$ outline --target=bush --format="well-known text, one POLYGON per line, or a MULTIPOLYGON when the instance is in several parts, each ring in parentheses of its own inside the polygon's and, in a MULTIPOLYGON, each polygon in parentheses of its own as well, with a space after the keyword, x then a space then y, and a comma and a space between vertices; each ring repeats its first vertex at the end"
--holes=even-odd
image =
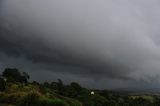
POLYGON ((19 106, 39 106, 37 105, 36 105, 39 97, 36 93, 32 93, 30 94, 29 94, 25 97, 23 99, 21 102, 20 104, 19 102, 19 106))
POLYGON ((5 83, 4 79, 0 78, 0 91, 4 91, 6 87, 6 81, 5 83))
POLYGON ((43 98, 44 99, 40 99, 38 102, 38 106, 70 106, 68 104, 63 101, 59 99, 55 99, 43 98))
POLYGON ((59 99, 51 99, 41 96, 41 97, 36 94, 37 93, 32 93, 30 94, 29 94, 25 97, 24 98, 19 105, 20 106, 70 106, 68 104, 63 101, 59 99))
POLYGON ((47 106, 52 106, 50 105, 55 106, 70 106, 63 101, 58 99, 54 99, 56 100, 53 100, 48 103, 52 104, 47 106))
POLYGON ((1 93, 3 94, 0 94, 0 103, 2 103, 6 102, 6 98, 5 94, 1 93))

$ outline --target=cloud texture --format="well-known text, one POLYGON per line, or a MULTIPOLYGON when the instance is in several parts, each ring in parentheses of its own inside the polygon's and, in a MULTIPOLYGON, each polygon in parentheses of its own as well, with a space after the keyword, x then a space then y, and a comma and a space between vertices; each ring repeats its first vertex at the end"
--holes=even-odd
POLYGON ((120 0, 77 0, 79 1, 71 0, 63 1, 55 0, 26 0, 0 0, 0 50, 1 64, 0 68, 2 69, 7 66, 19 67, 24 70, 31 70, 29 71, 34 77, 34 79, 41 80, 40 76, 48 76, 42 80, 51 80, 60 77, 69 82, 70 81, 75 80, 87 86, 102 88, 107 88, 108 84, 111 88, 122 87, 134 87, 137 83, 141 86, 146 87, 148 83, 150 84, 159 83, 160 67, 160 39, 159 35, 160 33, 159 29, 160 25, 160 2, 157 0, 120 0), (113 85, 114 82, 117 85, 113 85))

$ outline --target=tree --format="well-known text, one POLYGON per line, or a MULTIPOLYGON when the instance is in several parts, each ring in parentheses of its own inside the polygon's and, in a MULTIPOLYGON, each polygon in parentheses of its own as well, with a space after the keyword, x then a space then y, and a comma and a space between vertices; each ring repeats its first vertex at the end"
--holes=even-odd
POLYGON ((49 88, 50 88, 50 84, 48 82, 44 82, 43 86, 49 88))
POLYGON ((77 91, 81 91, 82 88, 78 83, 74 82, 73 82, 69 85, 72 87, 77 91))
POLYGON ((6 68, 3 73, 2 76, 6 78, 8 82, 17 82, 20 77, 20 71, 19 73, 18 69, 14 68, 6 68))
POLYGON ((22 82, 23 82, 27 83, 30 78, 29 74, 25 72, 23 72, 21 78, 22 76, 22 82))
POLYGON ((61 79, 58 79, 57 85, 58 91, 59 94, 63 95, 65 91, 65 87, 64 89, 65 85, 64 87, 63 83, 61 79))
POLYGON ((6 87, 6 83, 4 79, 2 78, 0 78, 0 91, 4 91, 6 87))
POLYGON ((82 91, 81 93, 82 89, 82 87, 77 83, 76 82, 72 82, 71 84, 66 87, 66 92, 67 90, 66 95, 73 98, 74 98, 80 95, 81 95, 82 91))
POLYGON ((22 76, 18 69, 14 68, 6 68, 3 73, 2 76, 6 78, 7 80, 7 82, 16 82, 27 83, 29 78, 30 78, 28 74, 25 72, 23 72, 22 76))
POLYGON ((51 82, 51 89, 57 90, 58 89, 57 84, 57 82, 51 82))

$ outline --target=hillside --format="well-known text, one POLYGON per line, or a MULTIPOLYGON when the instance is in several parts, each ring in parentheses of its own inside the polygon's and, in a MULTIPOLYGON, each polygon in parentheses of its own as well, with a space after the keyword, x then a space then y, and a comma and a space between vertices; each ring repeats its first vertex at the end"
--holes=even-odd
POLYGON ((49 89, 45 88, 40 88, 42 87, 34 84, 30 84, 12 83, 7 83, 6 88, 7 89, 3 92, 0 92, 0 106, 82 106, 82 104, 78 101, 77 100, 66 97, 56 94, 54 90, 49 89))
POLYGON ((82 87, 77 83, 73 82, 68 85, 63 84, 63 81, 59 79, 58 80, 57 82, 53 82, 49 83, 47 82, 43 83, 39 83, 35 81, 31 82, 28 82, 29 76, 27 73, 20 73, 18 69, 12 69, 9 68, 5 69, 0 78, 0 106, 136 106, 159 106, 160 104, 160 97, 157 95, 155 95, 144 93, 119 92, 103 90, 93 90, 82 87))

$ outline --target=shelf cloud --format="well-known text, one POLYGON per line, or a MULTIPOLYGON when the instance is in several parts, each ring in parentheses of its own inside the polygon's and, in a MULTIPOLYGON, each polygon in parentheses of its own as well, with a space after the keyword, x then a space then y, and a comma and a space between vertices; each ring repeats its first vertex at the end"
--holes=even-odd
POLYGON ((6 67, 17 67, 28 72, 33 76, 35 80, 43 81, 48 80, 52 81, 53 80, 60 77, 68 82, 73 81, 77 81, 88 87, 93 87, 102 89, 124 87, 135 87, 136 85, 139 87, 150 87, 150 85, 155 85, 159 83, 160 69, 160 33, 159 29, 160 25, 160 2, 157 0, 120 0, 98 0, 100 1, 92 0, 69 0, 65 1, 51 0, 44 1, 44 0, 0 0, 0 69, 2 70, 6 67))

